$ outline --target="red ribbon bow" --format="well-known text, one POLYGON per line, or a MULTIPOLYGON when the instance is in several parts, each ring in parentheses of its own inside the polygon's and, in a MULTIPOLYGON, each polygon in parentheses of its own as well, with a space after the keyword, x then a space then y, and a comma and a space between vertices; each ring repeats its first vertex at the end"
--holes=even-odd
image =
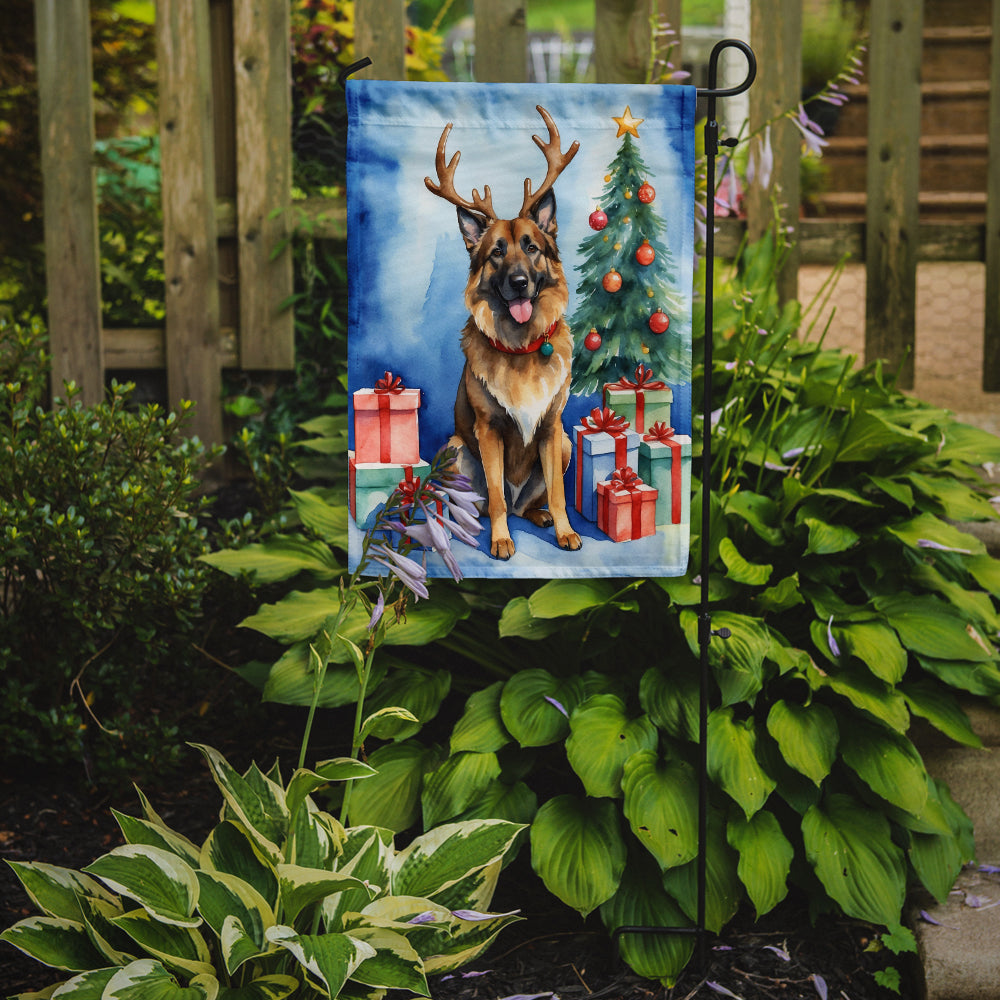
POLYGON ((629 421, 624 417, 617 414, 608 407, 596 407, 591 410, 589 420, 587 416, 581 419, 581 424, 588 432, 601 431, 612 434, 622 433, 628 429, 629 421))
POLYGON ((624 489, 630 491, 634 491, 638 486, 642 485, 642 481, 635 471, 630 466, 626 466, 613 471, 610 482, 613 489, 624 489))
POLYGON ((644 434, 643 440, 652 441, 656 441, 666 444, 674 437, 675 431, 673 427, 669 427, 659 420, 651 426, 648 432, 644 434))
POLYGON ((647 369, 643 364, 639 364, 635 370, 635 380, 630 380, 626 376, 622 376, 617 383, 612 384, 617 388, 644 390, 658 390, 666 388, 666 383, 661 380, 653 379, 653 373, 651 369, 647 369))
POLYGON ((396 489, 400 496, 400 506, 407 507, 412 507, 419 493, 421 482, 420 477, 412 477, 412 471, 407 466, 408 478, 400 481, 396 489))
POLYGON ((384 377, 375 381, 374 392, 377 394, 400 394, 405 388, 404 384, 399 376, 393 376, 392 371, 386 371, 384 377))

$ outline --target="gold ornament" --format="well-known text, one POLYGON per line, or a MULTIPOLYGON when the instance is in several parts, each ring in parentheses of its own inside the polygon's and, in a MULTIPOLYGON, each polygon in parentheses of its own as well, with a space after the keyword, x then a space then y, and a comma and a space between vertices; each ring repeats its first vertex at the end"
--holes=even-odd
POLYGON ((611 174, 607 174, 604 178, 604 182, 606 183, 610 183, 612 176, 611 174))
POLYGON ((626 190, 624 194, 625 199, 628 200, 632 198, 632 193, 630 190, 626 190))
POLYGON ((625 216, 622 221, 623 221, 623 224, 627 225, 631 224, 631 220, 630 216, 625 216))
POLYGON ((621 248, 621 243, 615 243, 613 247, 615 251, 619 251, 621 248))
POLYGON ((647 297, 651 297, 650 298, 654 297, 654 292, 652 289, 648 289, 647 292, 647 297))
POLYGON ((649 347, 642 343, 641 347, 642 353, 647 355, 651 352, 650 351, 649 347))

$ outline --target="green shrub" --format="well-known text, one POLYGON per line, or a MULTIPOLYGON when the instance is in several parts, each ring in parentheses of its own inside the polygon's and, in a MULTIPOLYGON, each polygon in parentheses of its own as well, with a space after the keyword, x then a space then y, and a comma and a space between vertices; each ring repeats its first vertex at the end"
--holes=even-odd
POLYGON ((43 409, 45 358, 40 352, 40 326, 0 323, 0 454, 0 669, 3 675, 0 738, 5 758, 60 763, 81 759, 95 770, 123 768, 139 758, 175 752, 176 735, 166 715, 157 714, 157 683, 165 686, 192 662, 187 641, 196 625, 207 576, 197 557, 207 550, 206 533, 197 520, 205 502, 193 499, 209 453, 184 431, 189 404, 181 405, 180 414, 165 414, 156 406, 129 408, 130 386, 113 384, 105 402, 84 407, 74 386, 49 409, 43 409))

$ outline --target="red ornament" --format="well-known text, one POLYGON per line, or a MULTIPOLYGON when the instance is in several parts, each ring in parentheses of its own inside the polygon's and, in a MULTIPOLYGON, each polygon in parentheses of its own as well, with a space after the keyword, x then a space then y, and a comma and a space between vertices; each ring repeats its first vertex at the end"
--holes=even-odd
POLYGON ((648 182, 644 182, 638 190, 638 197, 640 201, 645 204, 651 203, 655 197, 655 190, 648 182))
POLYGON ((602 284, 605 290, 610 293, 616 293, 622 286, 622 278, 619 272, 613 269, 606 274, 602 280, 602 284))
POLYGON ((669 318, 662 310, 658 310, 649 318, 648 325, 651 331, 656 334, 662 334, 669 328, 669 318))
POLYGON ((602 345, 602 337, 595 328, 591 328, 584 341, 584 345, 587 350, 595 351, 602 345))
POLYGON ((642 245, 637 250, 635 256, 638 263, 643 266, 647 266, 652 263, 656 256, 654 248, 650 245, 648 241, 644 241, 642 245))
POLYGON ((608 220, 607 214, 602 209, 598 209, 591 213, 588 220, 590 227, 596 231, 601 231, 606 227, 608 220))

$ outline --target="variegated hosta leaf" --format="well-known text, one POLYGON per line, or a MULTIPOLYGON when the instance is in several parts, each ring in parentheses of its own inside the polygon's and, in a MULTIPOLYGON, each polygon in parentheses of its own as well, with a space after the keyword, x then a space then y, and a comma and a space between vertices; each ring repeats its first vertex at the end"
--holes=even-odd
POLYGON ((217 1000, 283 1000, 293 995, 300 985, 300 980, 288 975, 273 974, 260 977, 244 985, 237 987, 223 987, 219 994, 217 1000))
POLYGON ((434 771, 425 776, 421 799, 424 827, 433 827, 447 820, 452 820, 477 800, 500 775, 501 769, 495 753, 461 752, 450 756, 434 771))
POLYGON ((642 751, 632 756, 625 764, 622 785, 624 793, 624 813, 636 837, 657 861, 662 870, 686 863, 698 854, 698 821, 697 814, 698 788, 695 775, 688 764, 675 760, 662 761, 654 751, 642 751))
POLYGON ((385 892, 389 886, 392 849, 392 832, 372 827, 352 827, 347 832, 337 869, 341 874, 353 876, 361 881, 366 887, 345 890, 323 899, 322 907, 325 930, 343 930, 342 920, 344 913, 361 911, 371 901, 371 891, 385 892))
POLYGON ((511 736, 503 725, 500 708, 500 697, 503 687, 503 681, 499 681, 471 695, 468 699, 462 716, 455 725, 451 736, 450 749, 452 754, 462 751, 495 752, 511 741, 511 736))
POLYGON ((277 869, 279 878, 282 909, 285 919, 294 921, 304 908, 329 896, 347 889, 360 889, 369 893, 369 899, 374 895, 374 891, 370 889, 358 878, 335 871, 325 871, 293 865, 280 864, 277 869))
POLYGON ((503 928, 522 919, 516 912, 500 914, 480 914, 474 919, 465 919, 462 915, 469 911, 458 910, 452 912, 455 919, 450 934, 444 936, 431 955, 425 956, 424 965, 426 974, 439 974, 455 970, 477 959, 490 945, 503 928))
POLYGON ((918 816, 923 810, 928 796, 927 774, 920 755, 907 737, 859 719, 854 719, 851 724, 850 737, 844 740, 840 751, 844 761, 878 795, 907 812, 918 816))
POLYGON ((219 752, 208 746, 195 744, 208 761, 214 779, 229 809, 247 829, 266 857, 273 863, 277 863, 281 854, 279 846, 286 836, 289 817, 283 789, 254 768, 244 777, 232 768, 219 752))
MULTIPOLYGON (((692 924, 675 901, 663 889, 655 863, 638 855, 630 859, 617 892, 600 907, 600 915, 607 930, 613 933, 618 927, 688 927, 692 924)), ((620 955, 637 974, 672 986, 692 955, 695 937, 690 934, 626 934, 619 937, 620 955)))
POLYGON ((0 933, 0 940, 9 943, 38 961, 53 968, 76 972, 101 967, 107 963, 94 947, 82 923, 62 918, 42 916, 33 916, 20 921, 0 933))
POLYGON ((373 778, 359 783, 352 788, 350 804, 350 821, 352 826, 360 825, 384 827, 396 832, 401 832, 416 823, 420 815, 420 796, 425 772, 439 764, 439 755, 416 741, 405 741, 381 747, 369 756, 369 762, 378 772, 373 778))
POLYGON ((319 935, 299 935, 289 926, 278 925, 268 929, 267 937, 270 942, 289 951, 312 980, 318 983, 327 990, 330 996, 337 996, 347 980, 364 961, 375 956, 375 949, 365 942, 342 933, 331 933, 319 935))
POLYGON ((193 867, 197 866, 200 852, 199 848, 184 836, 162 825, 150 821, 129 816, 113 809, 111 810, 127 842, 131 844, 142 844, 160 848, 176 855, 193 867))
MULTIPOLYGON (((435 894, 435 901, 452 910, 467 908, 483 911, 489 910, 498 882, 499 876, 507 857, 505 856, 492 863, 475 871, 435 894)), ((514 840, 519 840, 524 831, 524 827, 514 840)))
POLYGON ((740 853, 737 872, 759 917, 768 912, 786 896, 788 891, 787 880, 795 850, 785 836, 774 814, 762 809, 748 820, 744 817, 736 817, 729 822, 727 830, 728 843, 740 853))
POLYGON ((532 866, 552 893, 585 916, 614 894, 619 885, 626 861, 626 847, 621 834, 616 804, 606 799, 581 799, 567 794, 550 799, 542 805, 532 825, 530 834, 532 866))
POLYGON ((353 758, 338 758, 322 762, 312 770, 301 768, 296 771, 289 782, 285 795, 286 806, 290 815, 294 815, 308 796, 330 782, 371 777, 377 773, 373 767, 353 758))
POLYGON ((648 715, 631 720, 627 715, 624 701, 613 695, 593 695, 573 711, 570 721, 571 734, 566 742, 566 753, 570 765, 581 780, 588 796, 618 798, 623 794, 621 788, 623 768, 629 756, 641 750, 654 750, 658 741, 658 731, 648 715))
POLYGON ((120 902, 110 903, 105 900, 88 896, 80 898, 85 922, 92 942, 105 958, 105 964, 123 966, 140 957, 139 950, 133 941, 112 922, 124 912, 120 902))
POLYGON ((733 707, 714 709, 708 718, 708 733, 707 762, 709 777, 739 804, 748 818, 761 808, 777 784, 758 763, 756 752, 756 735, 753 718, 738 722, 733 717, 733 707))
POLYGON ((112 922, 123 931, 148 953, 159 959, 169 967, 181 970, 188 975, 208 974, 213 972, 210 952, 202 935, 194 929, 160 922, 152 917, 144 910, 138 909, 114 918, 112 922))
POLYGON ((578 677, 559 679, 545 669, 529 669, 517 673, 505 683, 500 700, 501 716, 504 726, 523 747, 548 745, 563 739, 569 731, 569 716, 585 695, 582 680, 578 677))
POLYGON ((792 767, 809 778, 818 786, 830 772, 835 758, 839 737, 839 731, 833 712, 826 706, 817 702, 803 705, 778 699, 772 706, 767 719, 767 730, 778 743, 783 758, 792 767))
POLYGON ((81 896, 89 896, 113 903, 117 900, 96 879, 75 870, 38 862, 8 861, 9 865, 36 907, 46 915, 79 921, 83 916, 79 900, 81 896))
POLYGON ((334 817, 317 809, 310 798, 294 815, 290 832, 289 842, 285 846, 286 861, 309 868, 330 869, 336 867, 336 860, 341 850, 345 834, 342 826, 334 817))
POLYGON ((195 976, 186 988, 179 985, 175 977, 157 961, 143 958, 116 972, 107 984, 101 1000, 217 1000, 219 993, 219 984, 213 975, 195 976))
POLYGON ((34 998, 51 997, 55 1000, 101 1000, 104 994, 105 987, 119 970, 119 966, 92 970, 73 977, 60 985, 50 993, 51 987, 43 993, 21 994, 11 1000, 34 998))
POLYGON ((234 876, 251 885, 273 908, 277 905, 278 887, 277 875, 272 864, 250 836, 243 825, 232 821, 224 821, 216 826, 202 846, 199 868, 205 871, 217 871, 234 876))
POLYGON ((86 867, 85 871, 98 877, 113 891, 136 901, 153 917, 164 923, 185 927, 196 927, 201 921, 195 913, 199 891, 198 880, 192 867, 172 852, 142 844, 126 844, 113 850, 86 867))
MULTIPOLYGON (((200 894, 198 908, 207 923, 221 940, 227 920, 239 921, 238 935, 233 927, 229 932, 230 941, 244 937, 249 939, 256 955, 266 949, 264 931, 276 922, 273 910, 264 898, 248 883, 226 873, 198 871, 200 894)), ((231 975, 248 956, 242 942, 239 947, 240 959, 234 964, 230 964, 230 958, 233 954, 232 947, 226 949, 227 970, 231 975)))
POLYGON ((848 916, 883 925, 892 925, 899 922, 905 891, 905 866, 901 849, 892 842, 889 824, 883 814, 865 806, 847 794, 831 794, 821 803, 810 808, 803 819, 802 827, 806 856, 826 890, 848 916))
POLYGON ((376 951, 374 956, 363 961, 351 975, 351 979, 368 986, 390 989, 404 989, 421 996, 430 996, 421 957, 403 935, 389 929, 369 926, 360 926, 350 932, 352 938, 366 942, 376 951))
POLYGON ((446 824, 419 836, 394 858, 390 890, 395 894, 422 896, 432 898, 465 877, 500 860, 510 848, 522 826, 501 820, 484 820, 446 824))

